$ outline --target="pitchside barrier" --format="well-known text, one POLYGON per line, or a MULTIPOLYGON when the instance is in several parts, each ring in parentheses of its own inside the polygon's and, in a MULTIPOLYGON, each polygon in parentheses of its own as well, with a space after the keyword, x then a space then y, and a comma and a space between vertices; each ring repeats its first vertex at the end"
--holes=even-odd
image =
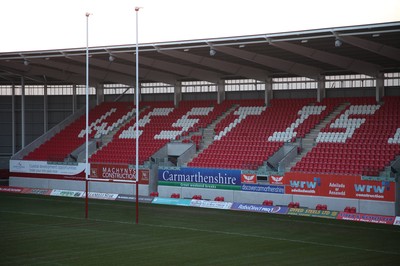
MULTIPOLYGON (((258 175, 237 170, 202 168, 163 168, 159 167, 158 173, 154 172, 152 177, 153 189, 157 189, 161 197, 168 198, 173 193, 178 193, 185 198, 190 198, 194 195, 200 194, 206 199, 213 199, 217 196, 223 196, 228 202, 245 202, 257 205, 267 199, 272 200, 278 205, 286 205, 292 201, 298 201, 305 207, 314 208, 316 203, 327 204, 331 210, 342 210, 347 206, 355 207, 362 212, 384 215, 395 215, 395 182, 363 180, 361 176, 291 173, 287 173, 283 176, 270 176, 261 183, 257 181, 258 175)), ((10 185, 18 187, 45 188, 76 190, 85 190, 85 164, 77 163, 56 163, 37 161, 11 160, 10 165, 10 185)), ((135 182, 131 180, 135 170, 132 165, 112 164, 91 164, 89 191, 122 194, 136 194, 135 182)), ((149 195, 150 170, 146 169, 139 169, 139 195, 149 195)))
MULTIPOLYGON (((400 225, 400 217, 360 213, 349 213, 340 211, 320 210, 305 208, 291 208, 284 206, 267 206, 260 204, 256 204, 233 202, 228 202, 201 200, 194 199, 172 198, 167 198, 143 196, 135 197, 135 196, 111 193, 89 192, 88 197, 92 199, 108 200, 113 201, 124 201, 148 203, 163 205, 185 206, 189 207, 206 208, 225 210, 252 212, 298 216, 314 217, 362 222, 385 224, 396 225, 400 225)), ((0 186, 0 193, 7 193, 30 194, 62 197, 85 198, 87 194, 82 191, 78 191, 51 189, 29 188, 9 187, 0 186)))

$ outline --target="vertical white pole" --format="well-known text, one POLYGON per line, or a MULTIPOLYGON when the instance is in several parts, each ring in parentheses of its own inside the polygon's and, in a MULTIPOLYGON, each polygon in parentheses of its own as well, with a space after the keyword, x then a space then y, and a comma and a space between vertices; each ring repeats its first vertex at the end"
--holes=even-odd
POLYGON ((89 25, 88 27, 90 13, 87 12, 86 15, 86 131, 85 152, 85 193, 86 191, 85 204, 86 208, 85 209, 85 217, 87 220, 88 216, 88 138, 89 132, 88 128, 89 120, 89 47, 89 40, 88 42, 89 36, 89 25))
POLYGON ((139 122, 139 69, 139 59, 138 38, 138 13, 140 9, 139 7, 135 7, 136 17, 136 75, 135 73, 136 79, 136 89, 135 93, 136 99, 136 135, 136 162, 135 166, 136 176, 136 224, 140 223, 139 222, 139 188, 138 190, 139 182, 139 122))

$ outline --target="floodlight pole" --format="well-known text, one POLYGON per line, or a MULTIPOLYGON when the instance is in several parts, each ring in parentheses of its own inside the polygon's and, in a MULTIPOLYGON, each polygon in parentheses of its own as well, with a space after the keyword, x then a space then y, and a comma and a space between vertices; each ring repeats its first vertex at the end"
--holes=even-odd
POLYGON ((136 88, 135 92, 136 102, 136 134, 136 162, 135 166, 136 186, 136 224, 140 223, 139 222, 139 59, 138 38, 138 13, 140 9, 140 7, 135 7, 136 17, 136 72, 135 77, 136 75, 136 88))
POLYGON ((85 218, 88 219, 88 170, 89 172, 88 165, 88 139, 89 130, 88 126, 89 122, 89 50, 88 45, 89 47, 89 40, 88 42, 89 36, 89 25, 88 27, 90 13, 87 12, 85 15, 86 15, 86 131, 85 152, 85 204, 85 218))

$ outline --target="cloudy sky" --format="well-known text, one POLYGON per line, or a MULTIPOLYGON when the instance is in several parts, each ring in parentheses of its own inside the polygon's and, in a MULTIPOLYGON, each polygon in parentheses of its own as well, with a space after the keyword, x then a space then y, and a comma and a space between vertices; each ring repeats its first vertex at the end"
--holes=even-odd
POLYGON ((93 13, 89 18, 89 46, 95 46, 133 44, 136 42, 136 29, 135 6, 144 7, 139 12, 139 43, 147 43, 225 37, 282 32, 311 29, 325 28, 387 22, 400 21, 400 0, 334 0, 330 1, 318 0, 175 0, 1 0, 0 5, 0 52, 86 47, 86 12, 93 13))

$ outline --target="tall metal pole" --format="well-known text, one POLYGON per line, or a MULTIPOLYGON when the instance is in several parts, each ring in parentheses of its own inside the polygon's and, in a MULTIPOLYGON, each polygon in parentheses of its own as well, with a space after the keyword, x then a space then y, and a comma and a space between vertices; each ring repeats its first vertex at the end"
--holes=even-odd
POLYGON ((138 13, 140 9, 140 7, 135 7, 136 17, 136 75, 136 89, 135 93, 136 99, 136 135, 136 163, 135 167, 136 177, 136 224, 140 223, 139 222, 139 59, 138 38, 138 13))
POLYGON ((89 136, 88 138, 89 132, 88 128, 89 120, 89 40, 88 42, 89 36, 89 19, 90 13, 87 12, 86 15, 86 131, 85 152, 85 196, 85 218, 88 219, 88 170, 89 172, 88 165, 88 144, 89 136))

